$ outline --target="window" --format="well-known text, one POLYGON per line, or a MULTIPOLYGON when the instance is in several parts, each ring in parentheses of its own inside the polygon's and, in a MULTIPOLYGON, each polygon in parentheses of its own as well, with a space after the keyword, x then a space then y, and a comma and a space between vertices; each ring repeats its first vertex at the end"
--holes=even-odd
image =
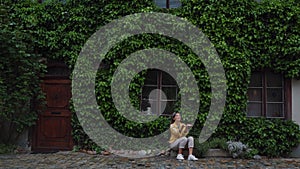
POLYGON ((141 111, 147 114, 154 114, 158 115, 161 114, 166 115, 170 115, 174 112, 175 104, 177 100, 178 91, 178 87, 176 82, 168 73, 155 69, 151 69, 147 71, 147 73, 144 85, 142 88, 141 105, 140 107, 141 111))
POLYGON ((181 4, 180 0, 154 0, 155 4, 161 8, 177 8, 181 6, 181 4))
MULTIPOLYGON (((66 4, 66 1, 68 0, 60 0, 58 1, 64 4, 66 4)), ((38 0, 39 3, 43 3, 47 1, 48 0, 38 0)))
POLYGON ((47 67, 47 71, 45 75, 45 77, 60 78, 69 78, 70 74, 70 71, 67 65, 62 61, 48 59, 47 61, 46 59, 47 67))
POLYGON ((250 84, 248 90, 248 100, 247 115, 251 117, 256 117, 277 118, 281 118, 290 119, 290 107, 291 109, 290 100, 290 92, 291 88, 290 85, 290 81, 285 79, 281 74, 275 74, 269 71, 262 71, 260 72, 253 72, 251 76, 250 84))

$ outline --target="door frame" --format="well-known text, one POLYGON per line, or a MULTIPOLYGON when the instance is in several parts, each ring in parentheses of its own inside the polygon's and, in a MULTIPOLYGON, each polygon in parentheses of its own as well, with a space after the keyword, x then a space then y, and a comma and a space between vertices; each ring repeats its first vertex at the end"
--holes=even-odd
MULTIPOLYGON (((66 147, 52 147, 48 146, 43 147, 39 145, 39 141, 38 139, 41 125, 41 121, 40 119, 42 115, 38 113, 38 118, 35 125, 31 128, 31 132, 30 136, 31 140, 31 150, 34 152, 53 152, 67 150, 72 150, 74 145, 73 139, 72 136, 72 125, 71 127, 72 114, 69 103, 64 107, 48 107, 38 108, 36 109, 40 109, 41 114, 42 113, 46 113, 52 111, 59 111, 63 113, 59 115, 52 114, 54 115, 51 116, 58 116, 67 117, 66 112, 69 112, 70 119, 69 124, 70 122, 69 127, 67 127, 69 131, 67 131, 69 139, 69 140, 66 147)), ((67 65, 61 62, 53 61, 48 61, 47 67, 48 71, 48 73, 42 78, 41 79, 42 81, 40 85, 43 92, 45 92, 45 84, 63 84, 70 85, 70 89, 68 98, 71 99, 72 95, 71 90, 71 81, 69 77, 70 73, 68 68, 67 65)))

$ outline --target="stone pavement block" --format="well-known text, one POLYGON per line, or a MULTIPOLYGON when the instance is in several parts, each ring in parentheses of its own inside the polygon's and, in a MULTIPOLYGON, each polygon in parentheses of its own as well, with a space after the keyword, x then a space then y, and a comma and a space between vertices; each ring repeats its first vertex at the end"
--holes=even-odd
POLYGON ((77 168, 97 168, 101 169, 112 168, 121 168, 119 169, 129 168, 166 169, 172 169, 181 168, 188 169, 193 168, 197 169, 201 168, 205 169, 207 168, 226 169, 230 168, 235 169, 242 169, 247 168, 256 169, 267 169, 265 168, 274 169, 280 168, 291 169, 299 169, 300 165, 300 158, 283 158, 269 159, 265 158, 258 160, 250 160, 226 158, 200 158, 199 161, 189 161, 187 160, 179 161, 174 158, 167 155, 144 158, 129 158, 117 156, 112 154, 110 155, 91 155, 80 152, 69 152, 65 153, 57 152, 59 153, 41 154, 12 154, 0 155, 0 169, 12 169, 16 168, 20 169, 41 168, 77 168))

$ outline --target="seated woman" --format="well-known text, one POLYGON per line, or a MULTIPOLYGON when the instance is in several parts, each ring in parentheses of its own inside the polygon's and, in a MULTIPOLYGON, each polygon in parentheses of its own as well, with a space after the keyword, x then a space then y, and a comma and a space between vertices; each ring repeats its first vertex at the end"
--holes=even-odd
POLYGON ((199 160, 192 154, 193 152, 194 142, 194 138, 190 136, 190 137, 187 138, 186 136, 188 133, 188 127, 190 127, 193 125, 187 125, 183 123, 181 123, 181 118, 180 113, 176 112, 172 115, 172 119, 170 127, 171 136, 169 141, 171 149, 178 150, 177 160, 184 160, 184 158, 182 154, 182 151, 188 142, 189 153, 188 160, 190 160, 194 161, 199 160))

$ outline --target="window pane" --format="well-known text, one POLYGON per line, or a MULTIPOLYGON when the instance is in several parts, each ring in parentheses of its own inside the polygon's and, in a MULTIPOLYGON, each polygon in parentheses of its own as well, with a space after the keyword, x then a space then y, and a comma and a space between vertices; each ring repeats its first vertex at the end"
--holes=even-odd
POLYGON ((281 103, 268 103, 267 106, 267 117, 284 117, 283 110, 283 104, 281 103))
POLYGON ((142 97, 143 101, 144 99, 157 100, 158 100, 158 95, 152 94, 151 95, 153 97, 149 98, 150 96, 150 93, 153 91, 154 93, 156 88, 157 89, 156 85, 155 87, 149 86, 144 86, 142 90, 142 97))
POLYGON ((162 90, 167 97, 167 100, 177 100, 177 88, 175 87, 163 87, 162 90))
POLYGON ((284 79, 282 75, 280 74, 275 74, 271 72, 267 71, 265 72, 256 72, 252 73, 251 78, 251 79, 248 91, 248 97, 249 101, 248 106, 248 116, 264 116, 270 118, 276 118, 280 117, 281 118, 285 116, 284 107, 284 79))
POLYGON ((250 83, 249 87, 260 87, 264 86, 262 84, 262 73, 260 72, 253 72, 251 76, 250 83))
POLYGON ((161 109, 163 112, 163 114, 167 114, 170 115, 174 112, 175 108, 175 101, 164 101, 160 103, 162 104, 161 109), (164 107, 162 106, 165 106, 165 109, 163 110, 164 107))
POLYGON ((157 80, 158 72, 154 70, 148 70, 147 73, 146 78, 144 84, 147 85, 157 85, 157 80))
POLYGON ((158 114, 159 109, 158 106, 159 106, 158 101, 149 100, 149 102, 150 106, 148 105, 146 105, 150 107, 145 108, 147 109, 141 110, 144 112, 142 113, 149 114, 158 114))
POLYGON ((162 72, 162 84, 165 85, 177 85, 176 81, 175 80, 172 76, 165 72, 162 72))
POLYGON ((177 97, 178 89, 176 81, 167 73, 156 69, 149 69, 147 72, 145 83, 142 89, 141 106, 140 111, 141 109, 142 113, 149 114, 171 114, 174 110, 174 105, 176 100, 177 102, 177 97))
POLYGON ((268 88, 267 91, 267 102, 283 102, 283 93, 282 88, 268 88))
POLYGON ((282 87, 283 85, 283 78, 281 74, 275 74, 271 72, 267 72, 266 81, 267 79, 267 87, 282 87))
POLYGON ((141 109, 142 113, 147 114, 157 114, 157 115, 161 114, 165 114, 170 115, 174 112, 175 108, 175 101, 156 101, 150 100, 145 100, 143 101, 142 102, 141 109))
POLYGON ((258 88, 249 88, 248 91, 248 97, 249 101, 262 101, 262 89, 260 88, 256 89, 258 88))
POLYGON ((181 6, 181 4, 180 0, 158 0, 154 0, 155 3, 158 7, 163 8, 168 8, 167 5, 167 1, 169 2, 169 8, 177 8, 181 6))
POLYGON ((149 99, 144 99, 146 98, 142 99, 141 106, 141 110, 143 111, 147 111, 149 106, 150 107, 151 107, 149 99))
MULTIPOLYGON (((38 0, 38 2, 43 3, 51 0, 38 0)), ((64 4, 66 4, 67 0, 60 0, 58 1, 64 4)))
POLYGON ((181 4, 180 0, 170 0, 170 8, 177 8, 181 6, 181 4))
POLYGON ((260 103, 248 103, 247 114, 249 116, 262 116, 262 104, 260 103))
POLYGON ((155 4, 159 7, 162 8, 166 8, 167 4, 166 5, 167 0, 154 0, 155 4))

